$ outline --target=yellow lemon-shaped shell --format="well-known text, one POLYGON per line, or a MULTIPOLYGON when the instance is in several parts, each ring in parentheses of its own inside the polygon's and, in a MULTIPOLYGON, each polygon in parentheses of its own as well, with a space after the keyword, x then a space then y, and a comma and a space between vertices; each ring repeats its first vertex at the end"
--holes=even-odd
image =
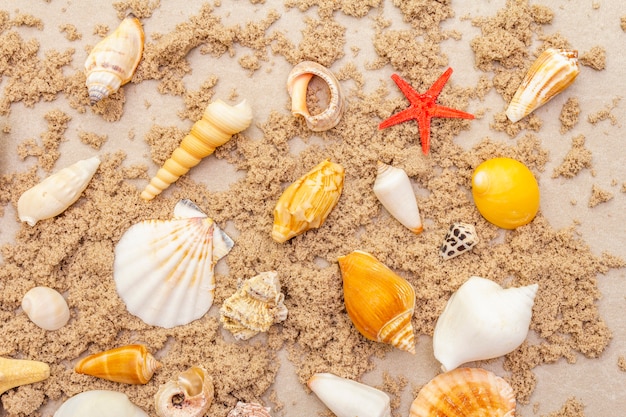
POLYGON ((501 157, 488 160, 479 165, 472 176, 472 194, 478 210, 485 219, 499 227, 506 229, 514 229, 530 222, 538 212, 540 199, 540 194, 538 184, 532 172, 522 163, 514 159, 501 157))

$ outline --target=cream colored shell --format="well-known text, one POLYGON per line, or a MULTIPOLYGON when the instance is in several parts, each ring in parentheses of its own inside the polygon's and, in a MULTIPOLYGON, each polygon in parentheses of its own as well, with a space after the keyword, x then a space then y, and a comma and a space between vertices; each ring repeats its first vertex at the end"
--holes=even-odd
POLYGON ((246 403, 238 401, 235 407, 228 413, 227 417, 271 417, 270 411, 270 407, 265 407, 260 404, 256 403, 246 403))
POLYGON ((25 192, 20 196, 17 206, 18 216, 21 221, 33 226, 39 221, 57 216, 79 199, 82 193, 87 187, 100 164, 100 159, 96 156, 91 158, 79 161, 53 174, 25 192))
POLYGON ((105 390, 90 390, 75 395, 64 402, 52 417, 76 417, 80 416, 99 417, 149 417, 149 415, 139 407, 132 403, 126 394, 120 392, 105 390))
POLYGON ((50 376, 50 368, 48 364, 43 362, 31 360, 6 358, 0 357, 0 394, 1 394, 12 388, 45 380, 50 376))
POLYGON ((214 388, 211 376, 201 367, 193 366, 178 375, 176 379, 167 382, 160 387, 154 397, 156 413, 159 417, 201 417, 207 412, 213 400, 214 394, 214 388))
POLYGON ((70 315, 70 311, 66 301, 62 295, 54 289, 47 287, 39 286, 31 289, 25 294, 22 300, 22 308, 31 321, 38 326, 46 330, 54 331, 62 327, 69 321, 70 315))
POLYGON ((281 291, 280 284, 276 271, 268 271, 246 280, 235 293, 225 300, 220 310, 220 320, 223 324, 224 328, 230 331, 237 340, 246 340, 261 332, 267 332, 272 324, 284 321, 287 317, 288 311, 284 304, 284 295, 281 291))

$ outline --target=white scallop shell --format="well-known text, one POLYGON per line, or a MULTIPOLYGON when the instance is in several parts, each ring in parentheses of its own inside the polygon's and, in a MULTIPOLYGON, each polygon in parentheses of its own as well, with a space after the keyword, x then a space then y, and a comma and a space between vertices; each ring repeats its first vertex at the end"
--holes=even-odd
POLYGON ((214 267, 218 260, 227 254, 233 246, 233 241, 209 218, 189 200, 181 200, 174 211, 176 217, 171 220, 148 220, 135 224, 126 231, 115 248, 114 275, 117 291, 125 303, 129 312, 139 317, 147 324, 168 328, 186 324, 203 316, 210 308, 213 302, 215 287, 214 267))
POLYGON ((364 384, 329 373, 316 373, 308 381, 308 386, 329 409, 338 417, 391 417, 390 399, 387 394, 379 390, 364 384))
POLYGON ((466 362, 495 358, 511 352, 521 345, 527 336, 531 320, 534 299, 538 288, 537 284, 516 288, 503 288, 495 282, 484 278, 473 276, 466 281, 451 297, 436 324, 433 337, 434 356, 441 362, 443 371, 449 371, 466 362))
POLYGON ((22 300, 22 308, 31 321, 43 329, 52 331, 63 327, 68 321, 70 317, 70 311, 66 301, 61 294, 52 288, 39 286, 31 289, 25 294, 22 300))
POLYGON ((85 190, 100 164, 100 159, 96 156, 91 158, 79 161, 46 178, 41 182, 23 193, 18 200, 17 209, 19 219, 33 227, 38 221, 54 217, 60 214, 80 198, 81 193, 85 190))
POLYGON ((78 394, 66 400, 54 414, 53 417, 76 417, 80 416, 99 417, 148 417, 148 414, 130 401, 126 394, 120 392, 104 390, 90 390, 78 394))
POLYGON ((171 380, 160 386, 154 398, 156 413, 159 417, 201 417, 207 412, 213 400, 214 394, 214 388, 211 376, 201 367, 193 366, 185 371, 180 373, 175 380, 171 380))
POLYGON ((374 193, 388 212, 402 224, 416 234, 423 232, 423 227, 415 195, 409 178, 404 170, 383 163, 379 161, 377 168, 377 176, 373 188, 374 193))

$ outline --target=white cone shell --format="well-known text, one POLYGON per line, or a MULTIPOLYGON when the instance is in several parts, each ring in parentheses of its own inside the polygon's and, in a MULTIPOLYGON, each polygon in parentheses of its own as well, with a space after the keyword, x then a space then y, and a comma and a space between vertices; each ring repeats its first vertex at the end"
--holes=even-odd
POLYGON ((328 373, 317 373, 312 376, 308 382, 308 386, 329 409, 338 417, 391 417, 390 399, 387 394, 379 390, 364 384, 328 373))
POLYGON ((99 417, 149 417, 149 415, 130 401, 126 394, 120 392, 104 390, 90 390, 78 394, 66 400, 54 414, 53 417, 76 417, 80 416, 99 417))
POLYGON ((503 289, 500 285, 488 279, 472 276, 451 297, 436 324, 433 337, 434 356, 442 365, 443 371, 449 371, 466 362, 495 358, 511 352, 521 345, 527 336, 531 320, 534 299, 538 288, 537 284, 516 288, 503 289))
POLYGON ((415 195, 409 178, 404 170, 379 162, 377 176, 373 188, 374 193, 379 200, 388 212, 402 224, 415 233, 422 233, 423 227, 415 195))
POLYGON ((213 302, 215 286, 214 267, 218 260, 227 254, 233 246, 233 242, 214 222, 187 200, 182 200, 179 204, 187 207, 176 207, 175 212, 176 219, 170 220, 147 220, 134 225, 126 231, 115 248, 114 275, 117 291, 130 313, 139 317, 147 324, 168 328, 189 323, 203 316, 210 308, 213 302))
POLYGON ((18 218, 33 227, 38 221, 58 216, 80 198, 81 193, 85 190, 100 164, 100 159, 96 156, 88 159, 81 160, 67 167, 48 177, 22 194, 17 202, 18 218))
POLYGON ((66 301, 58 291, 48 287, 39 286, 31 289, 25 294, 22 300, 22 308, 31 321, 38 326, 46 330, 53 331, 63 327, 68 321, 70 317, 70 311, 66 301))

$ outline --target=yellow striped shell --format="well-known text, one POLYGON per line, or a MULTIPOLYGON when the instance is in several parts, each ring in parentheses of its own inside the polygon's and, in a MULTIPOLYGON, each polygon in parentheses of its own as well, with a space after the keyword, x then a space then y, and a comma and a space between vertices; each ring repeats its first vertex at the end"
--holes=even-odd
POLYGON ((100 41, 91 51, 85 63, 85 69, 87 77, 86 82, 89 93, 90 101, 92 105, 117 91, 123 85, 130 81, 141 59, 143 51, 145 37, 141 23, 133 14, 129 14, 120 24, 114 32, 100 41))
POLYGON ((506 110, 507 117, 514 123, 520 120, 564 90, 573 82, 579 73, 577 50, 554 49, 550 48, 543 52, 532 65, 523 80, 506 110))

